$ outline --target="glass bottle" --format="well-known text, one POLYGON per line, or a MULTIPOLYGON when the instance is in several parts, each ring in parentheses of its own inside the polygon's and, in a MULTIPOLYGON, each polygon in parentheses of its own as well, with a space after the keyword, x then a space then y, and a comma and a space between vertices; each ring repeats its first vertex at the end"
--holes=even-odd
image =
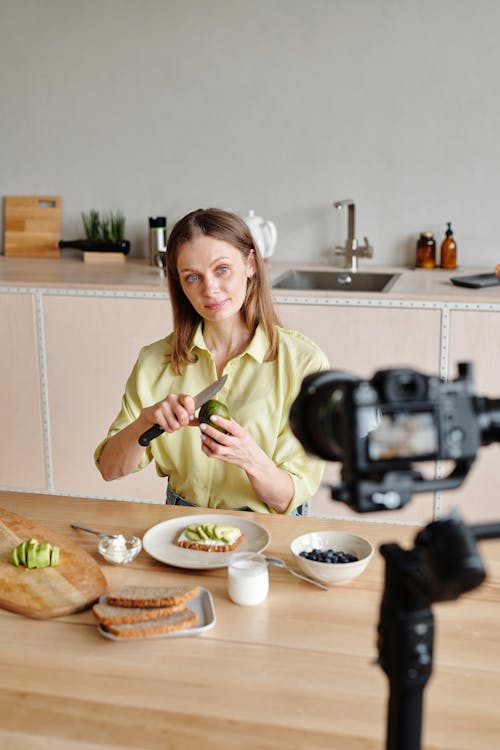
POLYGON ((416 267, 421 268, 436 268, 436 244, 432 232, 427 231, 420 234, 416 247, 416 267))
POLYGON ((457 264, 456 262, 457 258, 457 246, 453 236, 453 232, 451 228, 451 222, 447 222, 447 229, 445 233, 445 238, 441 245, 441 253, 440 266, 444 269, 455 269, 457 264))

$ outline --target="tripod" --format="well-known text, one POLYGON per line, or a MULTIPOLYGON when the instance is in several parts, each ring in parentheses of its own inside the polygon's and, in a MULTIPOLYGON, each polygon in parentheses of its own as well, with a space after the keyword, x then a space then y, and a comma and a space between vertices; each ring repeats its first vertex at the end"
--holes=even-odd
POLYGON ((484 566, 476 547, 476 540, 500 538, 500 523, 466 527, 457 513, 451 513, 448 517, 429 524, 416 537, 414 550, 404 550, 395 544, 382 544, 380 551, 385 560, 385 587, 381 605, 378 635, 379 664, 388 677, 390 690, 387 717, 387 739, 386 750, 420 750, 424 688, 432 672, 434 621, 431 603, 454 600, 480 585, 486 577, 484 566))

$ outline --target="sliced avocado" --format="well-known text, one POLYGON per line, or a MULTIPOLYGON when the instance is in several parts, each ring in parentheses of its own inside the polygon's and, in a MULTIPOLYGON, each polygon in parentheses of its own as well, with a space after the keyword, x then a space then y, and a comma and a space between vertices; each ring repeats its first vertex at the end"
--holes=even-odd
POLYGON ((210 539, 214 539, 215 537, 214 533, 215 525, 214 523, 208 523, 204 525, 205 530, 207 534, 210 539))
POLYGON ((230 535, 236 531, 240 531, 237 527, 231 526, 218 525, 215 532, 219 540, 230 535))
POLYGON ((210 538, 206 532, 203 526, 202 524, 198 525, 196 530, 199 536, 202 540, 206 540, 210 538))
POLYGON ((37 563, 36 568, 42 568, 49 567, 51 563, 51 552, 52 546, 48 543, 40 543, 38 547, 37 554, 37 563))
POLYGON ((50 566, 53 567, 57 566, 59 562, 60 556, 60 548, 57 546, 53 546, 50 550, 50 566))
POLYGON ((28 541, 26 549, 26 564, 29 569, 33 569, 38 567, 37 563, 38 557, 38 550, 39 544, 36 539, 32 539, 28 541))
POLYGON ((18 548, 17 546, 12 549, 11 554, 11 563, 16 566, 20 566, 20 563, 18 555, 18 548))
POLYGON ((188 528, 185 532, 186 537, 192 541, 198 542, 200 541, 200 537, 197 532, 188 528))
POLYGON ((18 550, 18 556, 20 564, 25 566, 27 563, 26 551, 29 540, 25 540, 19 544, 17 548, 18 550))
POLYGON ((188 526, 186 530, 192 531, 196 533, 198 526, 198 524, 192 524, 188 526))

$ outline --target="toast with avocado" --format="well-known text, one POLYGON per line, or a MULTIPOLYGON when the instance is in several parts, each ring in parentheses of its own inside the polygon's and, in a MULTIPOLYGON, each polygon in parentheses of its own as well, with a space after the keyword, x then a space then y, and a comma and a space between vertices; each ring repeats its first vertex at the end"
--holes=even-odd
POLYGON ((200 551, 213 552, 228 552, 237 548, 241 542, 244 536, 240 529, 236 526, 232 526, 212 523, 207 523, 203 524, 191 524, 182 531, 176 541, 177 546, 188 549, 200 551))

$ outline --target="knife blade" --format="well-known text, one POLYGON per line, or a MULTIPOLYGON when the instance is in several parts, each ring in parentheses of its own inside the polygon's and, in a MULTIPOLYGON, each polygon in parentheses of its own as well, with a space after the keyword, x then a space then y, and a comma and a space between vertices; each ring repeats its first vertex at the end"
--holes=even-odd
MULTIPOLYGON (((221 378, 214 382, 194 396, 195 405, 195 409, 197 409, 218 393, 224 385, 229 375, 225 374, 221 378)), ((149 445, 151 441, 161 435, 164 431, 157 423, 140 435, 138 441, 140 445, 145 447, 149 445)))

